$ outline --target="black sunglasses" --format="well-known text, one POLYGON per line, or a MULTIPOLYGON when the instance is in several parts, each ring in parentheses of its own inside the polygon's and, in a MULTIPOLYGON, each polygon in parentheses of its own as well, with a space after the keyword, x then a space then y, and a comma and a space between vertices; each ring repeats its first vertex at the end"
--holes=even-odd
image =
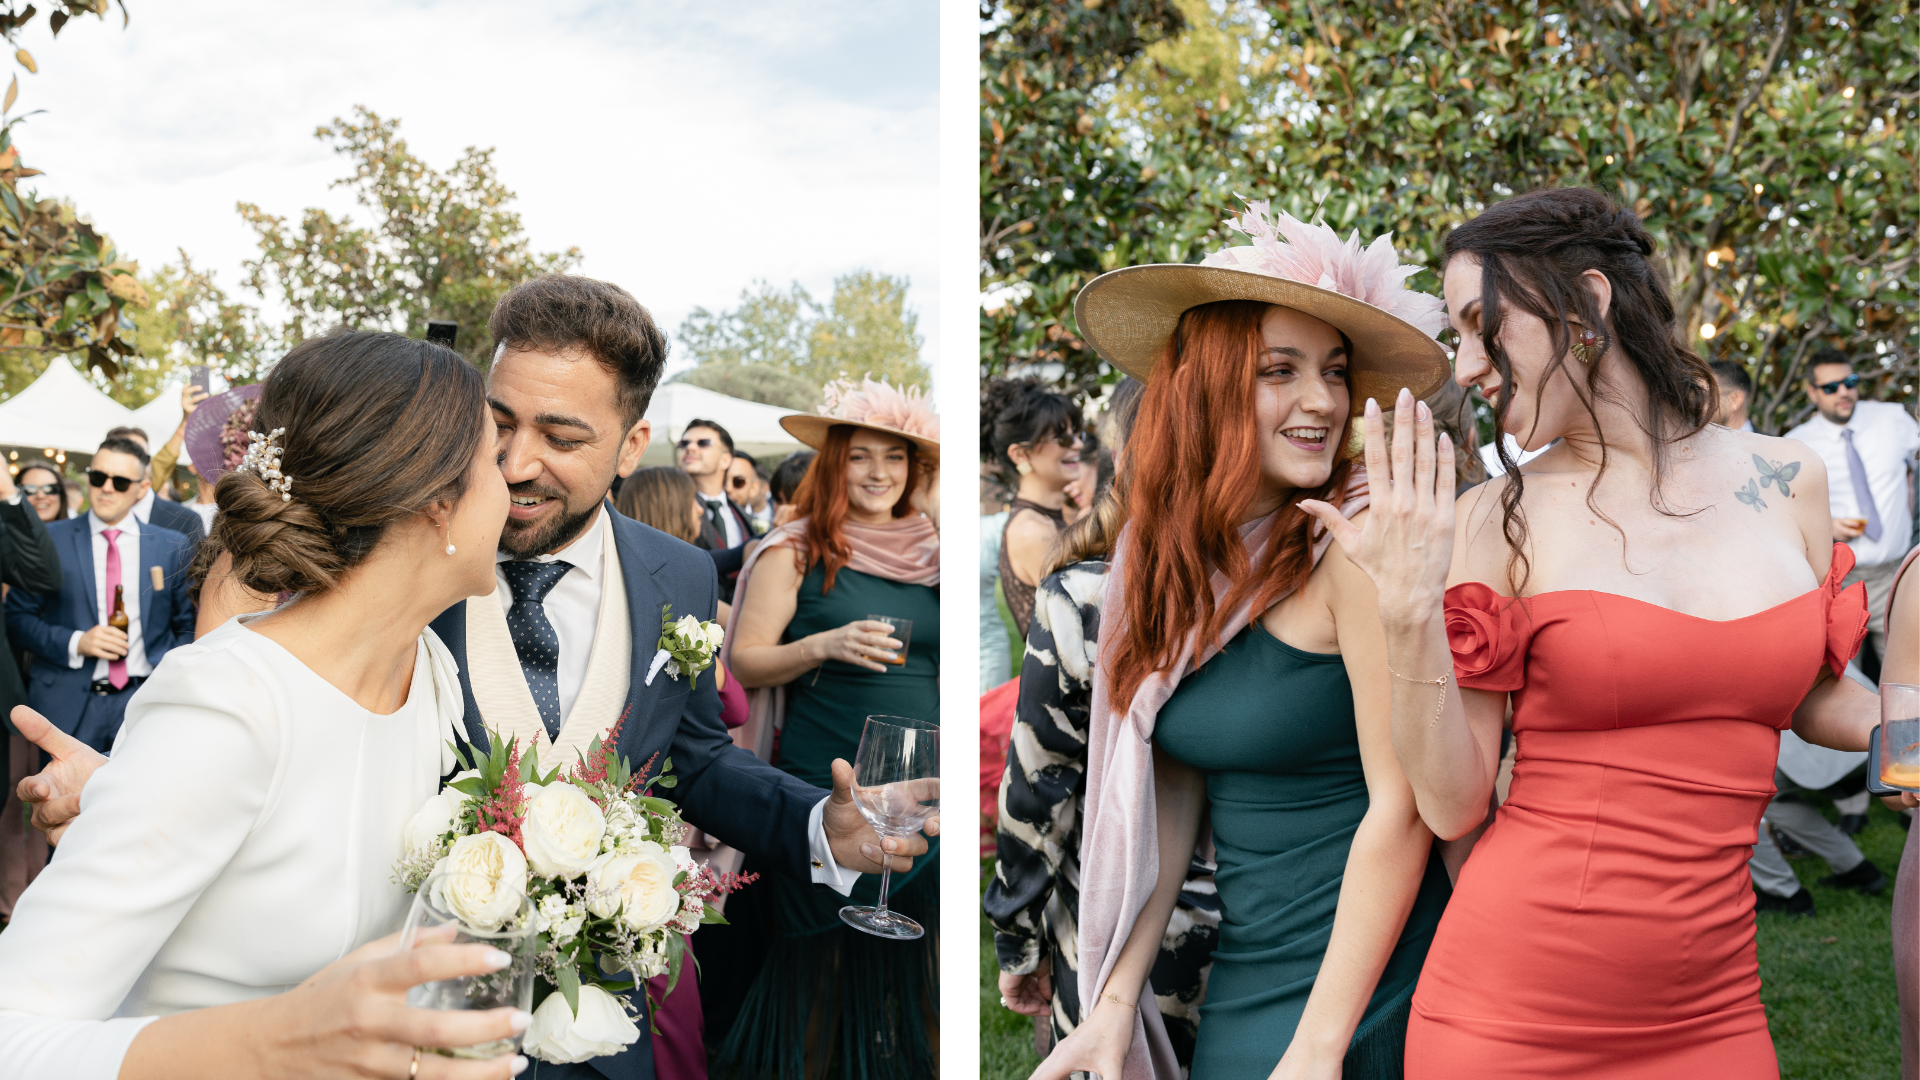
POLYGON ((19 489, 28 496, 50 496, 60 494, 62 490, 62 485, 57 483, 48 484, 18 484, 19 489))
POLYGON ((139 480, 125 477, 112 475, 98 470, 90 470, 86 473, 90 487, 105 489, 110 480, 115 491, 124 493, 139 480))
POLYGON ((702 449, 709 448, 714 445, 715 439, 710 438, 701 438, 696 440, 683 438, 676 445, 677 448, 682 450, 686 449, 690 446, 696 446, 702 449))
POLYGON ((1848 375, 1842 379, 1816 385, 1816 389, 1826 394, 1835 394, 1843 386, 1849 389, 1857 389, 1861 378, 1857 373, 1848 375))
POLYGON ((743 476, 734 476, 731 481, 732 488, 743 489, 747 486, 747 478, 743 476))

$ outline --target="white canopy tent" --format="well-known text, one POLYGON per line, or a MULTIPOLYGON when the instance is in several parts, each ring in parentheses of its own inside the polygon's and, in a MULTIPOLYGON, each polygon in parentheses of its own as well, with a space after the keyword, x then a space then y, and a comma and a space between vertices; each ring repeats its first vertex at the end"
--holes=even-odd
MULTIPOLYGON (((32 385, 0 404, 0 445, 47 449, 91 455, 111 428, 136 423, 134 412, 116 402, 92 384, 66 359, 56 359, 32 385)), ((173 431, 170 424, 162 433, 147 429, 154 438, 163 439, 173 431)), ((173 405, 177 415, 179 406, 176 393, 173 405)))
POLYGON ((732 397, 686 383, 662 383, 655 391, 646 414, 653 427, 653 441, 644 459, 647 464, 669 463, 673 460, 672 447, 690 420, 710 419, 725 427, 738 449, 762 457, 778 457, 802 448, 801 444, 779 425, 780 417, 796 414, 793 410, 732 397))

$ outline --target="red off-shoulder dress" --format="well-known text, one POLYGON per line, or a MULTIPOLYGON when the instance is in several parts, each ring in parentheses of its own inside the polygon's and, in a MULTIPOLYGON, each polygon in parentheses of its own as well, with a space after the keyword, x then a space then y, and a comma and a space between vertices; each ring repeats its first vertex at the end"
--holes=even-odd
POLYGON ((1853 564, 1852 550, 1838 543, 1822 587, 1741 620, 1712 621, 1610 593, 1562 590, 1515 601, 1478 584, 1455 586, 1445 596, 1448 633, 1460 686, 1511 692, 1517 755, 1509 795, 1461 873, 1420 976, 1407 1037, 1406 1076, 1413 1080, 1532 1078, 1775 1078, 1779 1073, 1760 997, 1748 859, 1772 786, 1780 736, 1824 664, 1838 676, 1859 646, 1868 618, 1864 586, 1838 587, 1853 564))

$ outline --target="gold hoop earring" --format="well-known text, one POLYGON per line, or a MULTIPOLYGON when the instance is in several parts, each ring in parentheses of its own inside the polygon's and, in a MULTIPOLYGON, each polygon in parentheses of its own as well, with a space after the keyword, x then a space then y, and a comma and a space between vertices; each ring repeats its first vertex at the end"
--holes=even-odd
POLYGON ((1592 330, 1583 328, 1578 339, 1570 347, 1571 354, 1582 363, 1590 365, 1597 362, 1604 354, 1607 344, 1605 339, 1592 330))

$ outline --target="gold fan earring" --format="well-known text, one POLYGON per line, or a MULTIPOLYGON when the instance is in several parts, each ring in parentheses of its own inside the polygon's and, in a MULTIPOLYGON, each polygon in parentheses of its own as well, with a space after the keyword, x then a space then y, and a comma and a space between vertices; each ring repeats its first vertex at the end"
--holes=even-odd
POLYGON ((1606 341, 1592 329, 1583 328, 1577 341, 1570 346, 1570 353, 1583 363, 1590 365, 1596 362, 1605 353, 1606 341))

